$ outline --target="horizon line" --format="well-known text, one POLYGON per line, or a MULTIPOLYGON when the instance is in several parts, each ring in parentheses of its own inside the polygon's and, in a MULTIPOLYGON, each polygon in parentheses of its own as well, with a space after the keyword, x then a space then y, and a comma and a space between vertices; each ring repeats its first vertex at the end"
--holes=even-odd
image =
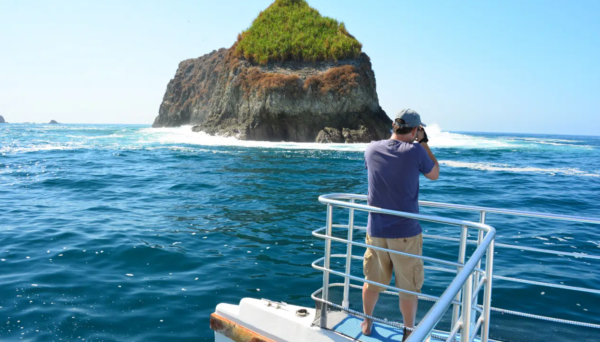
MULTIPOLYGON (((521 132, 511 132, 489 131, 476 131, 454 130, 441 130, 441 132, 456 133, 480 133, 503 134, 521 134, 544 135, 573 136, 600 137, 600 135, 584 134, 575 134, 553 133, 543 133, 521 132)), ((46 123, 24 122, 5 122, 5 124, 25 124, 48 125, 125 125, 150 126, 151 129, 153 124, 139 123, 68 123, 60 122, 56 124, 46 123)), ((176 127, 162 127, 165 128, 178 128, 176 127)), ((2 127, 1 123, 0 127, 2 127)))

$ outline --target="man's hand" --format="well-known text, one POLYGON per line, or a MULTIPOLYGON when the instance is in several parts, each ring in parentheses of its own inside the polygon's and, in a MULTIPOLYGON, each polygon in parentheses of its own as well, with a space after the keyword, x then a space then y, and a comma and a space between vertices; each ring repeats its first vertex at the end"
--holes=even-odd
POLYGON ((419 143, 426 143, 429 141, 426 133, 424 128, 422 126, 418 128, 416 141, 419 143))

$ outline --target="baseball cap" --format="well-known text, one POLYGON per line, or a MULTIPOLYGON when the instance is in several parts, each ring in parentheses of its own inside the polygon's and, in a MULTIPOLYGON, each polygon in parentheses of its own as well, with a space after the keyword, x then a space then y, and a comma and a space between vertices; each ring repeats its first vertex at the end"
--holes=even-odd
POLYGON ((410 127, 412 128, 421 126, 426 127, 426 125, 421 122, 420 115, 415 111, 411 109, 403 109, 396 115, 395 120, 397 125, 401 127, 410 127), (400 119, 404 120, 405 124, 399 124, 398 122, 400 119))

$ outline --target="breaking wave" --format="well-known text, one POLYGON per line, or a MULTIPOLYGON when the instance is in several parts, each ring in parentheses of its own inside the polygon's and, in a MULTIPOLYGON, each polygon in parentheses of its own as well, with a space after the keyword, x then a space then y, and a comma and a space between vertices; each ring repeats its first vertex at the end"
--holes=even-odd
MULTIPOLYGON (((354 151, 361 152, 365 150, 368 144, 331 144, 309 143, 281 142, 253 141, 247 141, 239 140, 233 137, 227 137, 213 136, 203 133, 191 132, 191 126, 183 126, 175 128, 146 128, 140 130, 141 135, 140 142, 147 142, 154 139, 159 142, 163 143, 190 144, 210 146, 232 146, 293 149, 335 150, 344 151, 354 151)), ((511 142, 487 137, 475 136, 464 134, 443 132, 437 123, 427 127, 427 133, 431 139, 430 146, 436 148, 468 148, 483 149, 506 148, 514 147, 516 144, 511 142)))
POLYGON ((457 168, 466 168, 475 170, 499 172, 529 173, 543 173, 553 175, 585 176, 588 177, 600 177, 600 173, 591 173, 575 168, 550 168, 528 167, 518 167, 505 164, 483 163, 463 162, 459 161, 441 160, 439 164, 457 168))
POLYGON ((228 146, 251 147, 267 148, 300 149, 331 150, 350 151, 364 151, 368 144, 331 144, 309 143, 283 142, 251 141, 239 140, 233 137, 212 136, 203 132, 192 132, 191 126, 184 126, 175 128, 148 128, 140 130, 140 143, 157 142, 164 144, 187 144, 207 146, 228 146))
MULTIPOLYGON (((173 128, 153 128, 141 126, 105 125, 98 127, 82 125, 72 125, 28 127, 41 133, 40 140, 10 141, 0 145, 0 154, 60 150, 73 150, 85 148, 102 149, 142 149, 171 148, 175 145, 198 146, 210 147, 215 146, 280 149, 295 150, 314 150, 364 152, 368 144, 364 143, 356 144, 329 144, 285 142, 251 141, 239 140, 233 137, 212 136, 208 134, 192 132, 191 126, 185 126, 173 128)), ((499 135, 491 135, 445 132, 436 124, 428 125, 427 132, 430 137, 430 146, 437 149, 476 150, 526 150, 531 149, 544 150, 548 149, 565 150, 592 150, 596 147, 585 145, 584 141, 568 139, 537 137, 515 137, 499 135)))

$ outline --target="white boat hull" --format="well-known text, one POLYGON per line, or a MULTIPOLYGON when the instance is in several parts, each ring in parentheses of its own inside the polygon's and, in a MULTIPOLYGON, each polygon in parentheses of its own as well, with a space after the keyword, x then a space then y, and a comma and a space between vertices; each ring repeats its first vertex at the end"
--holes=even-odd
POLYGON ((283 341, 298 342, 313 341, 317 342, 324 341, 350 341, 351 339, 332 331, 322 329, 311 325, 315 318, 316 309, 287 304, 283 305, 273 302, 270 306, 268 301, 250 298, 243 298, 239 305, 225 304, 219 304, 211 318, 211 327, 215 332, 215 341, 219 342, 264 341, 283 341), (309 314, 302 317, 295 313, 300 309, 305 309, 309 314))

